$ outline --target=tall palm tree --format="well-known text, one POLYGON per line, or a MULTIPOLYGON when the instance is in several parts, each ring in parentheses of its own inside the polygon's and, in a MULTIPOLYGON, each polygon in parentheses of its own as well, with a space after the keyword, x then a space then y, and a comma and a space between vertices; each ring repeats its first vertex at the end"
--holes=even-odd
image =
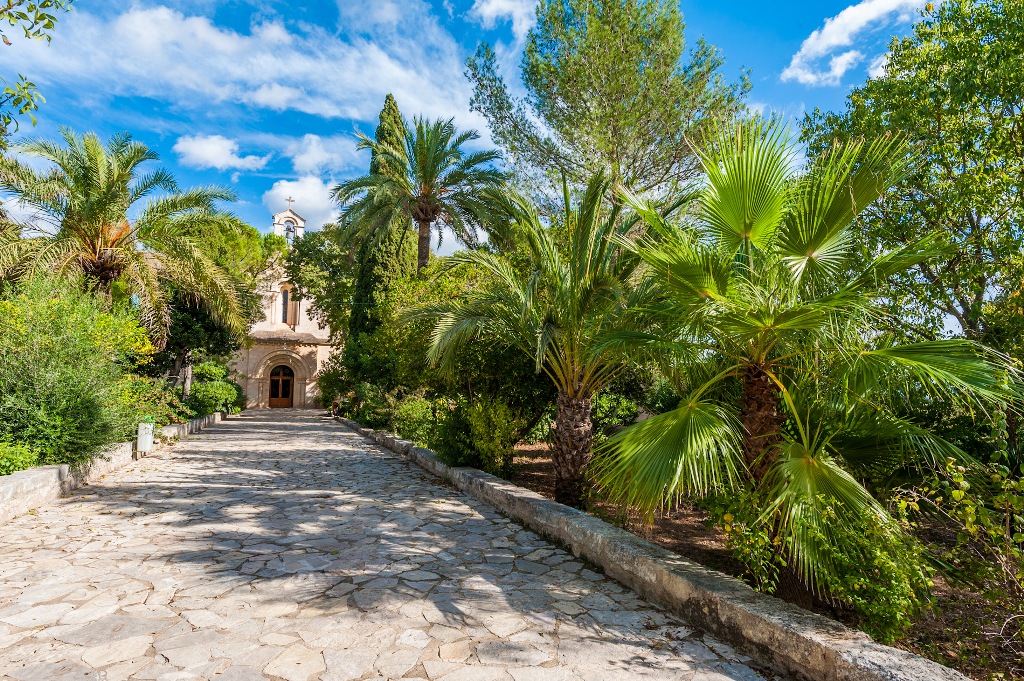
POLYGON ((432 227, 449 226, 460 241, 469 246, 477 245, 479 227, 487 220, 492 206, 482 198, 485 192, 504 183, 504 175, 490 164, 499 159, 498 151, 466 152, 462 147, 480 136, 474 131, 458 132, 452 119, 431 121, 417 117, 412 127, 405 125, 403 147, 359 134, 359 149, 370 149, 379 168, 401 169, 397 172, 374 172, 336 186, 331 194, 343 207, 343 222, 364 237, 378 238, 393 224, 415 224, 418 232, 418 270, 428 265, 432 227))
POLYGON ((649 308, 655 321, 651 328, 622 333, 608 343, 622 351, 648 351, 677 373, 684 393, 679 408, 630 427, 610 440, 592 468, 597 483, 614 498, 649 514, 680 495, 701 496, 725 489, 752 488, 765 502, 758 522, 779 540, 780 585, 789 577, 819 590, 832 573, 822 545, 836 538, 825 508, 838 509, 841 516, 869 514, 893 532, 898 531, 884 509, 853 475, 873 467, 967 456, 956 447, 899 415, 908 391, 921 387, 933 398, 963 403, 971 408, 1013 397, 1002 385, 1012 369, 1008 359, 971 341, 951 340, 899 344, 878 330, 884 309, 876 303, 880 282, 942 252, 928 240, 889 253, 867 254, 859 247, 854 220, 863 209, 906 176, 914 155, 905 143, 893 137, 838 146, 813 161, 805 174, 795 170, 795 150, 778 122, 747 121, 722 134, 701 154, 707 182, 686 225, 671 225, 637 197, 624 193, 624 200, 644 218, 651 231, 628 245, 659 281, 649 308))
POLYGON ((61 130, 62 141, 32 140, 12 145, 18 154, 40 158, 51 166, 40 171, 12 156, 0 157, 0 192, 6 192, 32 214, 29 224, 15 224, 4 218, 12 229, 0 231, 0 276, 11 277, 47 270, 59 273, 79 272, 100 295, 110 298, 119 295, 136 299, 141 308, 143 321, 158 346, 166 339, 169 323, 167 282, 192 301, 199 303, 232 329, 244 330, 245 322, 234 281, 199 248, 196 236, 209 224, 233 225, 231 216, 218 211, 215 202, 235 200, 231 190, 213 187, 181 191, 172 176, 162 168, 142 175, 141 166, 159 156, 125 132, 112 136, 105 146, 95 133, 79 135, 67 128, 61 130))
POLYGON ((413 315, 437 319, 428 358, 435 364, 449 367, 459 346, 483 332, 516 345, 535 360, 537 370, 547 373, 557 388, 557 412, 553 432, 556 500, 574 506, 581 507, 587 487, 583 470, 590 458, 592 447, 591 399, 622 366, 617 356, 601 347, 610 333, 629 328, 630 305, 638 293, 631 284, 638 260, 622 253, 612 240, 625 234, 629 227, 619 219, 619 208, 606 206, 605 196, 610 183, 601 175, 591 180, 578 206, 573 210, 566 195, 565 226, 568 236, 567 253, 561 252, 551 229, 543 225, 535 208, 520 195, 492 196, 490 200, 504 212, 531 258, 529 268, 524 271, 497 254, 478 251, 459 252, 446 260, 446 268, 467 264, 478 266, 493 276, 493 284, 449 305, 415 310, 413 315))

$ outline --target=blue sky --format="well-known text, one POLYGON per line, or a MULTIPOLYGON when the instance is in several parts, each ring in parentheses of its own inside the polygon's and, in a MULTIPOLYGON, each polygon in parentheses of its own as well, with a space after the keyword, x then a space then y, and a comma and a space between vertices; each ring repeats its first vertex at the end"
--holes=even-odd
MULTIPOLYGON (((240 198, 231 210, 261 230, 269 229, 271 213, 283 209, 288 195, 296 199, 295 209, 315 227, 333 216, 328 191, 335 183, 365 171, 367 158, 355 149, 354 130, 372 133, 385 93, 393 92, 405 116, 454 117, 459 126, 479 129, 487 139, 486 123, 469 109, 470 87, 463 75, 463 62, 481 40, 493 43, 513 82, 525 33, 532 23, 534 0, 354 0, 287 2, 280 0, 139 0, 132 2, 77 0, 71 13, 62 17, 51 45, 15 39, 13 47, 0 47, 0 75, 23 73, 38 84, 46 98, 35 129, 23 126, 22 134, 53 136, 61 125, 106 136, 123 129, 158 151, 181 185, 216 184, 233 187, 240 198)), ((723 51, 730 80, 744 67, 752 70, 751 107, 778 111, 796 121, 812 108, 839 109, 849 89, 880 69, 890 37, 908 34, 924 2, 901 0, 701 3, 681 0, 691 45, 700 35, 723 51)))

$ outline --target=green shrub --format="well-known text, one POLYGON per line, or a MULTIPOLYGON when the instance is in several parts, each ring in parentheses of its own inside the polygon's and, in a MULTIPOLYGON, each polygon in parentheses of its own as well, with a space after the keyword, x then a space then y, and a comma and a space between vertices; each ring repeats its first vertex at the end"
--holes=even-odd
POLYGON ((414 395, 407 397, 400 402, 395 410, 394 425, 396 433, 401 437, 412 441, 421 446, 427 446, 433 438, 435 427, 434 406, 432 402, 421 396, 414 395))
POLYGON ((676 409, 680 402, 681 398, 678 391, 670 381, 663 379, 654 384, 646 395, 643 404, 652 414, 661 414, 676 409))
POLYGON ((440 460, 451 466, 465 466, 481 468, 482 463, 473 441, 472 423, 469 418, 468 407, 464 400, 455 401, 439 400, 435 406, 436 428, 434 438, 430 444, 432 449, 436 451, 440 460))
POLYGON ((506 476, 510 473, 514 452, 514 448, 524 424, 511 408, 500 400, 482 398, 470 403, 464 400, 458 402, 452 407, 442 407, 439 414, 435 440, 432 444, 442 461, 453 466, 469 466, 500 476, 506 476))
POLYGON ((360 383, 355 386, 352 397, 347 408, 349 416, 365 426, 376 429, 393 429, 395 411, 398 400, 393 392, 385 391, 382 387, 367 383, 360 383))
POLYGON ((856 613, 859 627, 883 643, 890 643, 902 637, 921 611, 930 601, 929 590, 932 584, 923 549, 913 538, 895 528, 885 526, 870 514, 848 514, 831 507, 824 512, 828 534, 818 536, 823 558, 833 565, 823 590, 856 613))
POLYGON ((470 404, 467 412, 473 443, 480 460, 478 467, 487 472, 504 477, 511 472, 515 446, 520 432, 525 425, 515 412, 500 399, 480 399, 470 404))
POLYGON ((223 381, 227 378, 228 370, 224 365, 214 361, 204 361, 193 366, 192 373, 193 381, 198 382, 206 382, 223 381))
POLYGON ((247 407, 248 399, 245 391, 240 384, 233 382, 231 384, 235 390, 235 397, 230 406, 229 413, 234 414, 239 413, 247 407))
POLYGON ((164 380, 137 376, 126 376, 121 383, 120 400, 133 415, 133 420, 139 422, 147 418, 160 425, 183 422, 193 417, 195 413, 180 400, 180 390, 171 389, 164 380))
POLYGON ((38 464, 38 455, 27 446, 13 443, 8 440, 0 439, 0 476, 13 474, 12 473, 30 468, 38 464))
POLYGON ((238 392, 236 384, 227 381, 216 380, 193 384, 189 396, 186 401, 189 408, 199 416, 206 416, 219 411, 229 411, 237 398, 238 392))
POLYGON ((122 377, 153 353, 153 347, 134 313, 102 304, 73 281, 37 279, 5 292, 0 298, 0 318, 3 322, 0 347, 0 436, 25 445, 38 453, 41 464, 85 462, 111 444, 134 437, 133 414, 120 399, 122 377))
MULTIPOLYGON (((818 585, 820 593, 853 613, 862 629, 880 641, 888 643, 900 638, 929 601, 930 573, 922 547, 895 523, 882 520, 871 512, 853 512, 839 507, 822 495, 817 502, 817 523, 802 527, 816 547, 816 559, 825 566, 823 582, 818 585)), ((726 534, 727 544, 733 556, 744 565, 747 578, 761 591, 772 593, 777 589, 785 541, 774 536, 769 523, 761 522, 767 504, 764 498, 748 490, 708 499, 701 503, 726 534)))
POLYGON ((318 374, 317 381, 322 404, 329 407, 335 400, 344 401, 346 396, 350 389, 350 385, 343 362, 343 355, 339 352, 335 352, 329 358, 318 374))
POLYGON ((591 419, 595 435, 600 439, 614 433, 619 429, 635 422, 639 412, 639 405, 633 400, 628 397, 613 392, 603 391, 593 397, 591 419))

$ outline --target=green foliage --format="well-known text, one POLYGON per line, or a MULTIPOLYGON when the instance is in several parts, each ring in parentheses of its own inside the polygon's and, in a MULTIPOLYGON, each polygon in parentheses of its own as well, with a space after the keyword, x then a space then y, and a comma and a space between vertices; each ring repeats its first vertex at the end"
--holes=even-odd
POLYGON ((478 453, 473 440, 472 426, 468 413, 468 408, 464 399, 455 401, 439 400, 435 407, 436 427, 434 437, 430 445, 441 461, 451 466, 482 467, 482 460, 478 453))
POLYGON ((237 401, 239 393, 236 384, 221 380, 214 380, 193 384, 186 402, 189 408, 198 416, 205 416, 217 412, 230 412, 237 401))
POLYGON ((592 398, 592 410, 591 419, 595 433, 605 436, 610 435, 622 428, 634 423, 639 413, 639 405, 633 400, 623 395, 608 391, 602 391, 592 398))
POLYGON ((493 398, 482 398, 471 402, 464 399, 449 403, 442 401, 435 407, 437 418, 436 434, 431 444, 438 454, 440 459, 449 465, 473 467, 506 478, 511 471, 514 449, 523 429, 523 422, 517 413, 499 399, 493 398))
POLYGON ((774 593, 778 583, 780 568, 778 557, 778 544, 763 523, 758 522, 763 509, 768 503, 759 492, 748 487, 709 495, 699 503, 708 513, 710 519, 721 528, 726 538, 726 544, 732 554, 745 568, 745 577, 757 589, 766 593, 774 593))
POLYGON ((32 124, 36 125, 36 119, 34 113, 45 100, 38 90, 34 82, 30 81, 24 76, 19 74, 18 79, 12 83, 0 77, 3 88, 0 92, 0 151, 7 149, 7 137, 17 131, 20 126, 18 116, 27 114, 32 124))
POLYGON ((340 401, 345 398, 351 387, 346 374, 342 360, 342 354, 338 352, 333 352, 319 372, 317 378, 321 404, 328 406, 335 401, 340 401))
POLYGON ((907 534, 869 514, 851 514, 833 504, 822 510, 823 522, 814 526, 815 537, 821 548, 821 560, 832 565, 821 586, 823 591, 856 613, 859 627, 883 643, 890 643, 900 638, 930 602, 931 572, 921 546, 907 534))
MULTIPOLYGON (((853 613, 860 627, 882 642, 891 643, 903 635, 923 608, 930 604, 931 572, 922 546, 896 524, 873 513, 852 512, 822 496, 818 519, 809 527, 809 540, 815 544, 821 564, 828 567, 821 572, 820 593, 853 613)), ((710 496, 700 503, 723 532, 733 557, 743 564, 746 576, 756 588, 767 593, 777 592, 782 565, 778 559, 780 545, 790 540, 761 521, 763 510, 771 501, 749 485, 737 491, 710 496)))
MULTIPOLYGON (((676 227, 628 191, 623 198, 642 216, 653 234, 636 238, 634 250, 647 264, 656 280, 650 290, 655 312, 643 333, 627 332, 610 341, 622 350, 658 354, 686 390, 678 407, 612 436, 594 474, 610 497, 650 513, 681 494, 701 498, 717 490, 750 487, 761 501, 756 522, 748 529, 778 538, 775 560, 802 578, 812 591, 844 588, 824 543, 854 553, 863 549, 831 522, 830 513, 849 518, 873 516, 887 533, 894 522, 857 476, 912 463, 923 468, 964 452, 906 417, 907 394, 925 394, 947 408, 990 409, 1016 397, 1005 378, 1016 373, 1007 358, 973 342, 959 340, 901 343, 876 331, 886 303, 883 286, 889 277, 943 256, 944 250, 929 239, 864 258, 856 240, 856 216, 912 170, 908 146, 893 137, 834 146, 802 173, 792 165, 793 146, 780 123, 753 120, 741 123, 701 151, 709 179, 690 212, 695 220, 676 227), (739 382, 738 400, 721 399, 739 382)), ((850 599, 849 592, 832 592, 833 598, 850 599)))
POLYGON ((477 461, 473 466, 498 476, 507 477, 511 471, 515 445, 519 439, 524 425, 520 416, 499 398, 482 398, 474 401, 466 406, 466 414, 477 461))
MULTIPOLYGON (((56 24, 58 11, 70 11, 73 0, 7 0, 4 6, 0 7, 0 39, 8 48, 13 44, 3 28, 4 24, 21 32, 26 39, 44 40, 49 44, 56 24)), ((0 76, 0 82, 4 86, 0 94, 0 151, 6 149, 6 140, 9 135, 18 130, 20 124, 16 116, 28 114, 34 126, 37 120, 33 114, 45 100, 31 81, 21 74, 13 84, 0 76)))
POLYGON ((434 405, 430 400, 418 395, 410 395, 397 404, 394 417, 394 424, 395 432, 401 437, 412 441, 421 446, 428 446, 432 440, 435 428, 434 411, 434 405))
POLYGON ((246 398, 244 392, 238 384, 227 380, 228 370, 224 364, 216 361, 205 361, 194 365, 192 374, 194 382, 185 402, 188 408, 198 416, 204 416, 217 412, 235 413, 246 406, 246 398))
POLYGON ((467 62, 467 75, 475 86, 471 106, 488 120, 490 129, 517 169, 520 184, 542 193, 564 172, 572 183, 582 187, 597 172, 609 172, 613 182, 621 182, 637 190, 661 193, 694 180, 699 173, 699 164, 691 145, 718 121, 729 120, 743 109, 742 101, 750 85, 745 73, 737 83, 727 83, 721 73, 724 58, 718 49, 700 40, 693 52, 686 54, 683 19, 676 2, 661 0, 542 0, 536 9, 537 23, 528 34, 521 69, 526 98, 514 98, 499 72, 496 55, 490 45, 482 44, 467 62))
POLYGON ((458 132, 452 119, 431 121, 416 117, 412 126, 405 124, 405 135, 400 146, 360 135, 359 149, 369 149, 382 172, 368 174, 335 187, 331 194, 343 208, 342 221, 352 240, 372 239, 378 242, 393 230, 417 224, 417 269, 422 270, 429 263, 431 230, 443 224, 449 227, 461 243, 474 248, 479 242, 479 229, 492 222, 491 205, 485 198, 486 193, 502 186, 505 176, 491 164, 499 158, 497 151, 468 152, 462 147, 480 137, 476 131, 458 132))
POLYGON ((74 463, 88 460, 113 443, 126 439, 134 429, 129 409, 119 399, 123 374, 148 358, 154 349, 135 315, 116 309, 108 310, 89 294, 82 292, 78 281, 33 279, 5 292, 0 300, 0 317, 5 325, 0 340, 0 435, 37 451, 42 463, 74 463))
POLYGON ((193 380, 197 382, 207 382, 224 380, 227 376, 227 368, 223 365, 214 361, 206 361, 195 365, 193 368, 193 380))
POLYGON ((9 475, 15 472, 37 466, 39 457, 37 453, 27 446, 22 444, 17 444, 7 439, 0 438, 0 476, 9 475))
POLYGON ((396 405, 399 401, 394 391, 389 391, 379 386, 368 383, 361 383, 354 386, 346 410, 351 418, 371 428, 380 429, 392 428, 394 424, 394 417, 396 405))
MULTIPOLYGON (((6 23, 9 27, 19 29, 26 39, 44 40, 48 43, 52 38, 52 32, 57 21, 56 11, 70 11, 73 0, 8 0, 0 10, 0 26, 6 23)), ((5 45, 10 46, 11 42, 4 30, 0 27, 0 39, 5 45)))
POLYGON ((196 414, 180 400, 180 389, 176 391, 171 388, 161 379, 136 376, 126 376, 120 383, 120 401, 129 412, 133 414, 133 421, 140 422, 148 418, 160 425, 185 422, 196 414))
MULTIPOLYGON (((868 253, 891 249, 939 230, 952 248, 947 258, 923 263, 891 278, 885 294, 892 300, 893 320, 910 335, 942 336, 947 316, 955 318, 965 336, 1009 350, 988 335, 987 315, 1019 293, 1024 261, 1020 256, 1024 242, 1022 199, 1018 181, 1024 171, 1024 134, 1019 123, 1024 107, 1024 72, 1017 57, 1024 49, 1024 6, 1020 1, 956 0, 925 11, 910 36, 892 41, 884 74, 851 91, 844 113, 814 112, 805 118, 803 135, 815 157, 830 148, 833 143, 890 133, 909 136, 920 159, 912 172, 863 215, 863 227, 858 235, 868 253)), ((1003 319, 1015 323, 1017 339, 1023 330, 1019 315, 1003 319)))
POLYGON ((338 225, 328 224, 318 231, 308 231, 300 238, 294 239, 283 261, 286 275, 296 287, 296 296, 310 303, 307 308, 314 319, 318 320, 322 326, 330 330, 333 338, 337 340, 342 339, 348 329, 357 267, 354 243, 338 225))
MULTIPOLYGON (((357 274, 352 299, 352 309, 344 352, 345 361, 351 380, 358 382, 372 382, 388 386, 396 386, 395 363, 375 358, 373 349, 379 342, 373 335, 392 313, 390 296, 399 279, 411 275, 416 270, 416 245, 408 230, 409 219, 398 216, 394 225, 378 228, 382 231, 377 239, 365 239, 360 246, 357 257, 357 274)), ((407 133, 394 98, 389 94, 380 115, 375 142, 382 147, 399 148, 407 133)), ((392 160, 372 151, 370 175, 400 176, 402 167, 395 167, 392 160)))
POLYGON ((126 133, 115 134, 104 144, 95 133, 78 134, 64 127, 60 141, 30 140, 15 144, 16 155, 0 156, 0 191, 12 196, 38 216, 31 225, 33 237, 20 238, 21 225, 8 232, 0 229, 0 278, 24 277, 33 272, 50 271, 79 278, 84 286, 111 300, 139 306, 142 321, 159 347, 167 340, 171 294, 175 289, 206 308, 215 318, 233 330, 243 333, 247 324, 235 280, 202 249, 199 235, 212 226, 236 227, 239 222, 217 208, 217 202, 235 200, 232 191, 214 187, 180 190, 173 177, 165 170, 143 173, 141 165, 159 156, 126 133), (22 160, 33 156, 56 169, 39 170, 22 160))

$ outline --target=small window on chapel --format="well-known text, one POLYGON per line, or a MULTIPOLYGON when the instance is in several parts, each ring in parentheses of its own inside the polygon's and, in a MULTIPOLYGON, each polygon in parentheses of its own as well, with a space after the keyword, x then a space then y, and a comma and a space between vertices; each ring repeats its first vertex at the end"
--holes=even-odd
POLYGON ((287 324, 288 322, 289 298, 289 293, 288 289, 282 289, 281 296, 281 322, 287 324))

